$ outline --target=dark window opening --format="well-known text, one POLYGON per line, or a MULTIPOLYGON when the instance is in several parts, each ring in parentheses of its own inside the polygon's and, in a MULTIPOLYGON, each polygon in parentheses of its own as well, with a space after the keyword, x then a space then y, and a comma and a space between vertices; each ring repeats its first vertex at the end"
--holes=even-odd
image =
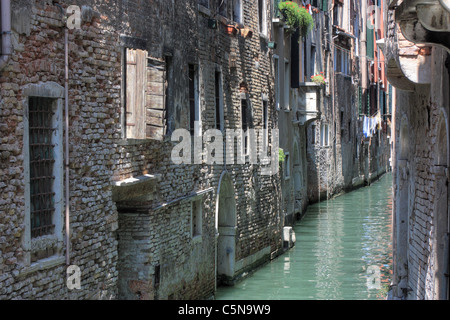
POLYGON ((47 235, 52 234, 54 230, 53 217, 55 210, 55 194, 53 188, 55 179, 54 174, 54 167, 55 163, 54 150, 55 146, 52 138, 56 129, 53 123, 53 104, 54 100, 49 98, 31 97, 29 100, 29 113, 28 111, 29 124, 30 184, 30 190, 31 230, 31 237, 34 238, 47 235))
POLYGON ((194 135, 195 128, 196 114, 196 99, 197 99, 196 95, 197 75, 196 66, 191 64, 189 66, 189 108, 190 106, 189 115, 190 115, 189 119, 190 123, 189 124, 189 128, 191 135, 194 135))
POLYGON ((154 276, 154 286, 157 288, 160 284, 160 276, 161 270, 160 265, 156 265, 155 268, 154 273, 155 271, 154 276))
POLYGON ((244 154, 248 154, 248 140, 249 142, 248 135, 248 126, 249 128, 248 121, 248 104, 246 99, 242 99, 241 102, 241 112, 242 122, 243 140, 243 146, 244 154))
POLYGON ((215 117, 216 117, 215 121, 216 125, 216 129, 221 130, 222 130, 221 111, 222 100, 221 93, 222 95, 221 88, 221 73, 216 71, 215 76, 215 117))

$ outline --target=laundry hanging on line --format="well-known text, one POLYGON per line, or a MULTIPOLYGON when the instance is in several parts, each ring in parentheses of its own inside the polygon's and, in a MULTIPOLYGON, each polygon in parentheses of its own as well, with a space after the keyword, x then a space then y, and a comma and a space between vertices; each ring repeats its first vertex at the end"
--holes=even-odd
POLYGON ((382 124, 381 115, 379 111, 375 116, 371 117, 364 116, 363 125, 363 133, 366 139, 367 138, 372 137, 375 133, 378 127, 378 129, 380 129, 382 124))

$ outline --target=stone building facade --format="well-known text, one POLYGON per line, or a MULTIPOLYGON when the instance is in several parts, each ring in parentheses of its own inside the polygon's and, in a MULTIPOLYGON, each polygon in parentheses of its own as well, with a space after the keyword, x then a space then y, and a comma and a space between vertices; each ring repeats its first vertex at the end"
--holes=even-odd
MULTIPOLYGON (((299 31, 292 30, 286 22, 277 7, 279 2, 275 2, 273 18, 272 22, 274 27, 273 40, 276 45, 274 52, 275 98, 275 104, 278 115, 280 134, 280 146, 284 159, 282 163, 280 176, 282 189, 282 209, 286 224, 291 225, 304 214, 309 202, 307 196, 307 186, 308 182, 306 152, 306 128, 313 120, 318 118, 320 105, 322 88, 318 85, 305 79, 310 77, 312 69, 308 66, 315 65, 315 59, 306 53, 310 46, 311 36, 315 36, 320 27, 316 25, 305 38, 301 37, 299 31)), ((315 22, 319 21, 318 16, 315 12, 312 16, 315 22)), ((295 1, 301 7, 302 1, 295 1)))
POLYGON ((308 194, 309 203, 328 199, 340 193, 369 184, 389 170, 389 160, 390 146, 388 138, 391 132, 387 122, 389 110, 384 111, 376 90, 371 93, 369 87, 387 86, 387 81, 381 82, 384 71, 378 67, 383 59, 381 50, 376 45, 375 32, 382 30, 382 1, 375 7, 373 15, 366 15, 370 3, 354 1, 319 2, 322 13, 317 16, 317 30, 310 40, 311 52, 315 52, 316 73, 323 72, 328 82, 321 94, 320 109, 320 118, 310 123, 307 128, 308 194), (382 113, 380 126, 372 136, 366 137, 364 133, 364 116, 374 117, 377 112, 382 113), (367 28, 368 19, 372 19, 373 28, 367 28), (376 74, 371 74, 368 70, 377 70, 376 74), (371 32, 373 37, 367 37, 371 32))
MULTIPOLYGON (((274 106, 272 51, 269 47, 272 5, 271 1, 214 1, 210 0, 162 1, 21 1, 5 2, 11 5, 11 34, 12 54, 0 72, 0 128, 2 135, 0 173, 2 177, 0 184, 0 299, 204 299, 213 297, 218 283, 232 283, 247 271, 282 253, 284 218, 281 214, 281 189, 279 171, 264 175, 266 165, 251 163, 239 164, 227 155, 241 154, 241 148, 205 150, 189 148, 208 141, 208 133, 226 133, 227 129, 267 129, 268 150, 276 155, 274 168, 278 170, 278 150, 271 129, 278 129, 278 115, 274 106), (71 291, 66 284, 78 273, 67 273, 68 265, 77 266, 80 276, 79 287, 71 291), (200 157, 209 152, 215 155, 225 154, 226 162, 210 164, 200 157)), ((253 140, 242 137, 242 148, 251 149, 253 140)))
POLYGON ((395 87, 393 98, 395 107, 393 115, 394 151, 393 161, 394 193, 394 276, 391 293, 392 299, 448 299, 449 245, 448 173, 449 149, 448 115, 450 104, 449 93, 450 47, 448 40, 450 9, 448 1, 416 1, 412 6, 410 1, 390 1, 387 10, 389 24, 386 29, 386 65, 389 82, 395 87))

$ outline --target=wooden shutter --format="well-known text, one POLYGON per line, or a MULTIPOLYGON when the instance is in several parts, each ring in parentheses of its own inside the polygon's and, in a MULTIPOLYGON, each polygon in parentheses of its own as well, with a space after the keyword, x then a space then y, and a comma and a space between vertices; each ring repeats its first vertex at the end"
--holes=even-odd
POLYGON ((165 61, 151 58, 148 59, 147 76, 147 87, 146 120, 146 135, 147 139, 157 140, 161 141, 164 139, 165 131, 165 107, 166 75, 166 68, 165 61))
POLYGON ((127 61, 126 78, 126 134, 128 139, 145 139, 145 108, 146 70, 147 52, 139 49, 127 49, 126 56, 127 61))
POLYGON ((374 29, 373 29, 368 26, 366 27, 367 33, 367 55, 368 57, 373 59, 374 57, 374 29))

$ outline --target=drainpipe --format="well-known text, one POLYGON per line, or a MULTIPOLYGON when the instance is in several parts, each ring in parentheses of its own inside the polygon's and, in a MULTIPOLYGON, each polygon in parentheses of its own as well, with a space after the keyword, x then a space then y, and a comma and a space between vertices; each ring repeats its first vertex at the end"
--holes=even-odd
POLYGON ((65 230, 66 252, 66 265, 70 267, 70 196, 69 181, 70 177, 69 170, 70 163, 69 154, 69 96, 68 92, 69 88, 69 59, 68 55, 69 51, 68 40, 68 31, 64 8, 58 3, 54 3, 60 10, 63 18, 64 26, 64 36, 65 72, 65 81, 64 85, 65 97, 64 96, 65 104, 65 230))
POLYGON ((68 92, 69 82, 69 77, 68 40, 68 29, 66 26, 65 31, 65 156, 65 170, 66 174, 65 181, 65 203, 66 207, 65 214, 66 236, 66 265, 69 266, 70 264, 70 205, 69 182, 70 175, 69 172, 69 167, 70 163, 69 154, 69 109, 68 104, 69 96, 68 92))
POLYGON ((12 54, 11 35, 11 5, 10 0, 1 0, 1 39, 2 53, 0 57, 0 72, 6 66, 12 54))

